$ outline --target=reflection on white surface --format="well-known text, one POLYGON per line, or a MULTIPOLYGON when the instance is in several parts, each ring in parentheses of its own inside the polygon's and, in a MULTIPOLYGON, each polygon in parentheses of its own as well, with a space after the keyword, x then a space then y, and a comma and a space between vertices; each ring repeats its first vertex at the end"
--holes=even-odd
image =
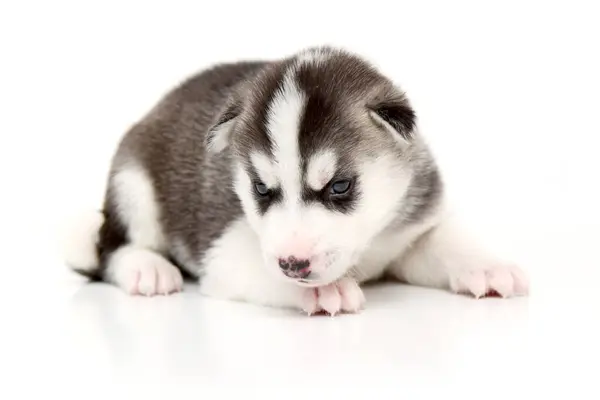
POLYGON ((49 268, 40 260, 35 279, 31 279, 30 270, 23 268, 13 275, 11 282, 27 282, 26 286, 11 285, 2 293, 4 309, 0 364, 10 377, 0 391, 9 394, 14 387, 26 398, 54 392, 64 399, 95 398, 130 399, 162 398, 181 394, 187 397, 202 393, 211 399, 229 393, 248 395, 252 389, 261 398, 304 398, 317 390, 325 399, 348 394, 367 399, 376 387, 382 393, 398 390, 411 399, 455 393, 463 398, 522 398, 559 393, 575 395, 579 399, 595 398, 589 388, 596 378, 593 366, 598 354, 597 272, 592 255, 594 239, 580 240, 577 247, 561 247, 561 237, 549 235, 515 243, 513 248, 532 276, 532 297, 508 299, 490 298, 478 300, 441 291, 390 283, 366 287, 367 306, 359 315, 323 316, 309 317, 299 312, 203 298, 190 283, 181 294, 148 298, 128 295, 108 284, 86 284, 68 272, 60 262, 49 268), (546 248, 555 250, 544 254, 546 248))
POLYGON ((184 293, 173 296, 152 298, 130 297, 107 285, 89 285, 81 288, 72 298, 68 307, 68 325, 73 345, 72 354, 78 366, 105 364, 108 372, 118 375, 160 379, 164 377, 200 376, 204 379, 225 380, 245 379, 294 383, 298 381, 332 383, 339 380, 359 380, 381 372, 398 374, 398 382, 406 380, 415 382, 431 376, 438 376, 449 383, 465 362, 484 365, 492 359, 496 362, 519 353, 526 357, 528 324, 527 319, 528 299, 487 299, 479 301, 438 291, 395 285, 367 288, 368 307, 359 315, 309 317, 293 310, 270 309, 203 298, 196 294, 192 285, 184 293))

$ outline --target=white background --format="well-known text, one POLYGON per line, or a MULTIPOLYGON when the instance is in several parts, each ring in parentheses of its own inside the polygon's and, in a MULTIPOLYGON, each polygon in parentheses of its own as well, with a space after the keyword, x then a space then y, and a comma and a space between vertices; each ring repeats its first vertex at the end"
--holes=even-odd
POLYGON ((395 2, 238 2, 204 2, 109 2, 25 1, 0 3, 0 203, 3 258, 1 269, 0 399, 61 395, 61 399, 96 397, 109 393, 114 398, 143 398, 185 391, 190 397, 209 398, 253 384, 261 398, 281 388, 278 398, 321 394, 327 398, 365 394, 413 399, 442 394, 454 398, 536 398, 553 393, 579 399, 595 398, 599 331, 598 271, 600 138, 600 13, 595 1, 395 2), (532 276, 532 295, 527 299, 477 301, 428 290, 398 287, 369 290, 367 309, 362 315, 331 319, 310 319, 243 305, 215 303, 199 297, 191 286, 183 296, 160 299, 131 299, 104 285, 87 286, 67 272, 55 248, 56 231, 69 212, 100 206, 110 158, 120 136, 178 81, 214 62, 286 56, 308 45, 337 44, 369 58, 406 90, 418 112, 422 128, 439 159, 458 210, 483 239, 520 263, 532 276))

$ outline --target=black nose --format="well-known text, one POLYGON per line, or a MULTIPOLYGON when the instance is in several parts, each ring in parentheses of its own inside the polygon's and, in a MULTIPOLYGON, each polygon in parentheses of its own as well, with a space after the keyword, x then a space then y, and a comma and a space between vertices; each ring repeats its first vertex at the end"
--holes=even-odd
POLYGON ((310 273, 309 266, 310 268, 310 260, 297 259, 294 257, 290 257, 286 259, 279 259, 279 265, 282 270, 287 276, 297 278, 303 278, 307 277, 310 273))
POLYGON ((287 259, 279 259, 279 263, 280 267, 284 270, 299 271, 308 267, 310 264, 309 260, 296 259, 295 257, 290 257, 287 259))

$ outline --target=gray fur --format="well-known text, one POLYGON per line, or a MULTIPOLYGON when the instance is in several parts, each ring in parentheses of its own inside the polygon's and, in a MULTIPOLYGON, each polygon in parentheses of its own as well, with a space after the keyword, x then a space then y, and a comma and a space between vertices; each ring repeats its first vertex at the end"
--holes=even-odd
MULTIPOLYGON (((133 159, 146 169, 153 183, 161 212, 163 230, 169 242, 171 259, 186 271, 198 275, 196 268, 206 251, 232 220, 242 215, 241 205, 232 188, 231 157, 239 157, 250 170, 249 153, 256 148, 269 154, 272 145, 266 133, 267 106, 281 85, 283 77, 295 60, 292 56, 281 60, 231 63, 215 66, 187 80, 173 90, 147 115, 127 132, 120 144, 113 160, 111 176, 133 159), (206 146, 219 138, 219 125, 235 120, 225 151, 209 152, 206 146)), ((299 136, 301 156, 305 159, 319 149, 333 147, 340 156, 341 163, 349 172, 360 157, 373 157, 384 151, 398 151, 393 139, 370 119, 368 111, 378 112, 410 145, 399 155, 413 171, 413 180, 404 202, 398 206, 399 222, 408 223, 420 221, 437 204, 441 191, 441 183, 437 169, 424 143, 418 138, 413 137, 414 113, 403 93, 372 67, 357 57, 334 49, 325 49, 331 56, 323 63, 306 63, 295 74, 299 86, 307 95, 308 101, 299 136)), ((100 233, 98 250, 102 266, 93 276, 100 279, 107 255, 127 242, 127 229, 119 222, 109 184, 104 207, 105 223, 100 233)))
MULTIPOLYGON (((230 153, 226 152, 215 155, 207 152, 205 146, 206 136, 235 87, 252 77, 265 66, 264 62, 242 62, 230 64, 218 65, 187 80, 173 90, 144 118, 127 132, 118 147, 111 170, 111 176, 133 159, 147 170, 154 186, 161 212, 163 229, 171 247, 176 243, 183 243, 188 253, 185 258, 180 254, 170 254, 171 259, 189 272, 196 275, 195 265, 190 265, 189 259, 199 260, 212 241, 217 238, 230 221, 241 214, 241 208, 231 186, 230 153)), ((101 260, 128 240, 124 238, 115 237, 123 234, 114 211, 113 197, 109 186, 104 208, 106 223, 99 245, 101 260), (112 246, 105 245, 112 240, 116 243, 112 246)))

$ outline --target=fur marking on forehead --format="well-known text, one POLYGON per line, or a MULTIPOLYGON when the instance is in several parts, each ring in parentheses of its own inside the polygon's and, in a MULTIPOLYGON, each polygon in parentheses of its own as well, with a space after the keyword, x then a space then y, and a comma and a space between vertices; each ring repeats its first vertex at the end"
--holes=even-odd
POLYGON ((311 157, 308 163, 307 173, 306 178, 307 182, 311 189, 318 191, 322 190, 325 185, 331 180, 336 172, 337 166, 337 157, 333 151, 327 150, 323 150, 311 157))
POLYGON ((250 157, 253 166, 260 180, 270 188, 276 187, 278 182, 277 173, 275 167, 270 159, 264 154, 257 152, 253 152, 250 157))
POLYGON ((276 93, 268 107, 267 122, 267 132, 273 148, 273 164, 286 199, 299 199, 301 192, 301 162, 298 142, 300 123, 305 106, 306 99, 304 94, 296 84, 293 74, 288 72, 284 77, 280 90, 276 93))

